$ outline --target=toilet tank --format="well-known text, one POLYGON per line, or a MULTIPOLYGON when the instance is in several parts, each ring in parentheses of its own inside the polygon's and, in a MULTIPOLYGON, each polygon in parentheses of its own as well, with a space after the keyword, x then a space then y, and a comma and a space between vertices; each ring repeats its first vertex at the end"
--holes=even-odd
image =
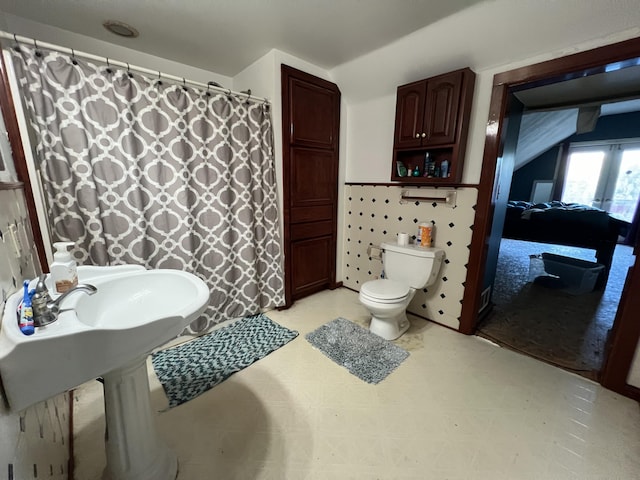
POLYGON ((394 243, 382 243, 380 248, 383 250, 383 263, 386 278, 398 281, 416 289, 423 288, 432 284, 436 281, 439 270, 444 257, 444 252, 442 249, 421 247, 414 244, 404 246, 400 246, 394 243))

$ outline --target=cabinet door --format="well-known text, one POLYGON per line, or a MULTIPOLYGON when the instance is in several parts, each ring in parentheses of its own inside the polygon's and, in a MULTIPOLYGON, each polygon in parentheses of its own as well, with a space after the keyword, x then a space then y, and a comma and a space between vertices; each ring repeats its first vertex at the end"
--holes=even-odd
POLYGON ((426 88, 426 81, 422 81, 398 87, 397 96, 395 138, 395 148, 406 148, 419 147, 422 142, 422 138, 426 136, 423 129, 424 117, 424 107, 426 88))
POLYGON ((429 79, 426 88, 426 96, 424 118, 424 130, 426 137, 422 144, 424 146, 451 144, 456 141, 456 129, 458 118, 458 112, 463 76, 463 72, 459 71, 429 79))

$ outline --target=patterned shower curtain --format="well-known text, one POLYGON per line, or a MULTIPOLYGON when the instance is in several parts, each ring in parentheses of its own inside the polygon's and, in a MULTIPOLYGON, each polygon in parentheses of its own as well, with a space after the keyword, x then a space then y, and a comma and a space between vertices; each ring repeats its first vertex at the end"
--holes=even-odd
POLYGON ((36 138, 37 156, 48 204, 53 241, 76 241, 74 254, 79 263, 96 265, 141 264, 148 268, 172 268, 193 272, 207 282, 211 291, 209 309, 189 327, 193 333, 202 332, 222 320, 256 313, 261 309, 283 305, 284 293, 270 114, 268 106, 232 96, 175 84, 56 52, 23 44, 11 50, 18 80, 36 138))

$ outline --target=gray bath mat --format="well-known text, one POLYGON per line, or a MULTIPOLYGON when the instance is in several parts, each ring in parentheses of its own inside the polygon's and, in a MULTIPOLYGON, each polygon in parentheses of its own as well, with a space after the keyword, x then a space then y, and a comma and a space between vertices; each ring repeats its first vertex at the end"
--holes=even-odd
POLYGON ((263 314, 259 314, 245 318, 187 343, 152 354, 152 364, 169 400, 169 407, 173 408, 205 392, 229 377, 291 341, 298 336, 298 332, 290 330, 277 324, 263 314))
POLYGON ((305 338, 315 347, 336 363, 347 368, 350 372, 368 383, 377 384, 385 378, 410 355, 407 351, 344 318, 337 318, 306 335, 305 338))

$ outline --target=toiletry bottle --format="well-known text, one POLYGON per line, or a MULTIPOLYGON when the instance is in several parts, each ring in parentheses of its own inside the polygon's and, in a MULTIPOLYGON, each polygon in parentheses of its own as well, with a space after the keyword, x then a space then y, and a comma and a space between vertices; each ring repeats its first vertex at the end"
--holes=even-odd
POLYGON ((23 285, 24 287, 24 291, 23 298, 20 310, 19 328, 24 335, 29 335, 33 334, 35 330, 34 326, 33 313, 31 304, 31 300, 30 296, 28 292, 29 281, 25 280, 23 285))
POLYGON ((407 175, 407 169, 404 165, 402 161, 396 161, 397 172, 397 176, 400 177, 408 176, 407 175))
POLYGON ((433 222, 420 222, 418 229, 418 235, 416 240, 416 244, 422 247, 432 247, 433 226, 433 222))
POLYGON ((436 164, 434 159, 430 158, 427 167, 427 177, 434 177, 435 175, 435 170, 436 164))
POLYGON ((444 159, 446 160, 442 160, 440 168, 440 176, 443 178, 447 178, 449 175, 449 164, 448 160, 444 159))
POLYGON ((413 174, 411 174, 415 177, 419 177, 420 175, 420 173, 419 166, 416 165, 413 171, 413 174))
POLYGON ((57 250, 54 254, 54 262, 51 264, 50 269, 55 291, 57 293, 63 293, 76 286, 78 282, 76 263, 71 256, 69 249, 75 244, 72 242, 56 242, 53 247, 57 250))
POLYGON ((428 172, 430 163, 430 156, 429 152, 426 152, 425 154, 423 172, 423 176, 426 177, 428 176, 428 172))

